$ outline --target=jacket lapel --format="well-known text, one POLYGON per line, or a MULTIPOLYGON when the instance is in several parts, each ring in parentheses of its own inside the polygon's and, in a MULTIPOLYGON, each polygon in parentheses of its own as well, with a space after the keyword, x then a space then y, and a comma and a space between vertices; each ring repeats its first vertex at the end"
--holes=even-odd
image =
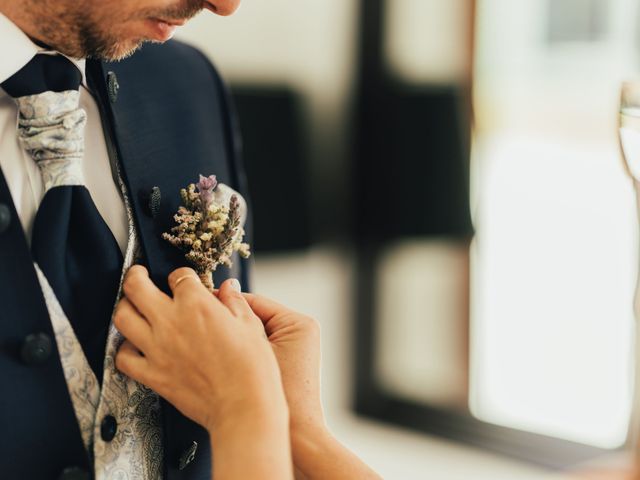
POLYGON ((168 293, 167 275, 170 271, 183 263, 180 252, 167 248, 162 244, 161 233, 167 229, 173 213, 177 208, 177 202, 168 197, 167 193, 172 190, 177 193, 176 186, 175 172, 168 171, 164 166, 169 163, 166 158, 166 153, 153 147, 153 140, 155 136, 153 118, 145 118, 145 113, 136 108, 136 101, 128 97, 136 93, 126 94, 126 85, 114 103, 107 91, 110 76, 119 70, 116 64, 103 64, 93 61, 87 63, 87 69, 92 89, 96 94, 102 111, 107 117, 105 124, 107 142, 112 144, 110 149, 120 166, 122 175, 128 190, 143 253, 143 257, 152 279, 161 289, 168 293), (160 194, 160 202, 152 210, 151 203, 153 190, 160 194))
MULTIPOLYGON (((102 113, 106 118, 105 133, 115 145, 113 151, 118 157, 122 175, 128 190, 145 262, 154 283, 168 294, 167 276, 173 269, 186 265, 183 254, 161 238, 162 233, 171 229, 173 216, 179 205, 179 190, 195 180, 198 173, 208 174, 221 173, 207 171, 206 157, 202 156, 206 163, 196 162, 197 153, 182 151, 182 146, 189 141, 180 135, 180 126, 166 120, 176 116, 175 105, 165 105, 153 100, 170 98, 170 91, 156 91, 152 98, 145 98, 145 93, 149 87, 133 72, 129 72, 126 61, 115 64, 90 61, 87 65, 87 73, 92 90, 96 95, 102 113), (120 88, 116 101, 109 97, 108 86, 116 75, 120 88), (151 195, 154 190, 160 194, 160 201, 151 208, 151 195)), ((191 448, 198 445, 199 469, 195 471, 209 479, 211 457, 206 430, 185 417, 163 399, 162 408, 165 460, 165 472, 167 480, 191 478, 181 465, 191 448)), ((227 275, 221 271, 217 275, 227 275)))
MULTIPOLYGON (((173 217, 180 204, 179 190, 190 183, 196 182, 200 173, 205 175, 216 174, 221 182, 230 182, 224 138, 216 139, 221 133, 209 130, 204 132, 194 131, 192 126, 199 123, 189 118, 192 110, 175 92, 187 90, 189 85, 181 86, 179 82, 184 82, 184 74, 177 77, 170 75, 162 81, 162 71, 157 74, 161 79, 152 85, 148 84, 150 75, 140 76, 140 65, 134 70, 127 61, 115 63, 88 62, 87 67, 104 114, 108 116, 108 125, 122 171, 132 205, 146 264, 149 269, 152 280, 165 292, 169 292, 167 280, 168 274, 176 268, 187 265, 183 253, 168 244, 161 236, 173 226, 173 217), (120 85, 116 100, 108 94, 109 85, 115 81, 120 85)), ((228 271, 222 268, 216 274, 217 281, 227 277, 228 271)))

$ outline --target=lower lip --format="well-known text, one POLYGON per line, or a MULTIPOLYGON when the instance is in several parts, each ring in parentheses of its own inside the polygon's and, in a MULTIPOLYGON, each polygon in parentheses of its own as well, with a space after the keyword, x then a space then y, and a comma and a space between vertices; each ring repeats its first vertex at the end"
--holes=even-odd
POLYGON ((162 42, 167 41, 171 39, 175 33, 177 27, 176 25, 172 25, 162 21, 153 19, 149 19, 147 22, 149 29, 151 33, 150 37, 154 40, 162 42))

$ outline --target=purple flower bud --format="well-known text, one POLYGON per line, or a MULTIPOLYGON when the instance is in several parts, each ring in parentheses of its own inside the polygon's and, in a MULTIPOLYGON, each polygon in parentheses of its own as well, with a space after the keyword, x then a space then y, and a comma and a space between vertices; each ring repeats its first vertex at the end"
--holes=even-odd
POLYGON ((199 179, 197 186, 201 201, 203 210, 207 209, 213 200, 213 191, 217 185, 216 175, 213 175, 206 177, 200 174, 199 179))

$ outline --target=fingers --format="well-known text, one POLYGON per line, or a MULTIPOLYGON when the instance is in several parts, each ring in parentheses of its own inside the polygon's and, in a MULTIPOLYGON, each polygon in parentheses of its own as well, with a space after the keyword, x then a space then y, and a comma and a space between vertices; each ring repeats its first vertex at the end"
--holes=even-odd
POLYGON ((142 356, 136 347, 130 341, 125 341, 121 346, 116 356, 115 361, 116 367, 119 371, 133 379, 142 383, 145 384, 146 374, 148 367, 148 362, 146 358, 142 356))
POLYGON ((183 267, 177 269, 170 273, 168 280, 169 286, 173 294, 174 298, 186 294, 196 292, 202 294, 203 291, 208 292, 202 284, 197 274, 193 269, 187 267, 183 267))
POLYGON ((279 314, 292 312, 291 310, 284 306, 274 301, 262 296, 253 294, 243 294, 244 297, 248 305, 257 316, 261 319, 263 323, 267 323, 272 318, 279 314))
POLYGON ((263 322, 265 331, 271 337, 276 332, 289 327, 295 326, 296 330, 300 332, 305 332, 306 335, 319 336, 320 332, 320 325, 315 319, 307 315, 292 310, 287 307, 265 297, 259 295, 249 294, 243 294, 253 312, 263 322))
POLYGON ((113 320, 116 327, 122 334, 125 338, 135 345, 135 347, 147 354, 152 337, 151 326, 140 314, 127 298, 123 298, 118 304, 115 311, 113 320))
POLYGON ((162 311, 171 300, 163 292, 156 287, 149 277, 147 269, 140 265, 134 265, 128 271, 123 284, 123 290, 126 297, 147 320, 152 320, 157 312, 162 311))
POLYGON ((247 318, 254 316, 253 312, 241 292, 241 287, 239 281, 236 279, 229 279, 222 283, 217 296, 219 301, 223 303, 235 316, 247 318))
POLYGON ((188 310, 200 310, 202 309, 212 311, 215 313, 222 313, 227 311, 215 294, 213 295, 202 283, 196 272, 192 269, 187 267, 183 267, 175 270, 169 275, 168 280, 169 286, 172 291, 175 304, 188 310))
POLYGON ((187 267, 183 267, 173 270, 169 275, 168 279, 168 283, 170 288, 174 294, 180 285, 184 282, 186 286, 190 284, 192 288, 195 284, 190 282, 201 283, 199 278, 197 274, 193 269, 187 267))

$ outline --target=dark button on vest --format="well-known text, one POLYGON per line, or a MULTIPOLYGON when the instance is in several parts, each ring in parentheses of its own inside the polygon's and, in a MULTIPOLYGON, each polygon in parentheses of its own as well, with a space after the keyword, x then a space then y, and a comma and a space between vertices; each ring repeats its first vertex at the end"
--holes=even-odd
POLYGON ((5 203, 0 203, 0 234, 7 230, 10 224, 11 220, 11 215, 9 207, 5 203))
POLYGON ((53 349, 53 345, 51 337, 44 333, 35 333, 27 336, 24 341, 20 353, 22 361, 27 365, 32 366, 40 365, 46 362, 51 356, 53 349))
POLYGON ((59 475, 58 480, 91 480, 91 475, 87 471, 79 467, 69 467, 64 469, 62 473, 59 475))
POLYGON ((112 441, 116 434, 117 430, 117 422, 115 418, 111 415, 106 415, 101 424, 100 433, 101 431, 101 438, 106 442, 112 441))

